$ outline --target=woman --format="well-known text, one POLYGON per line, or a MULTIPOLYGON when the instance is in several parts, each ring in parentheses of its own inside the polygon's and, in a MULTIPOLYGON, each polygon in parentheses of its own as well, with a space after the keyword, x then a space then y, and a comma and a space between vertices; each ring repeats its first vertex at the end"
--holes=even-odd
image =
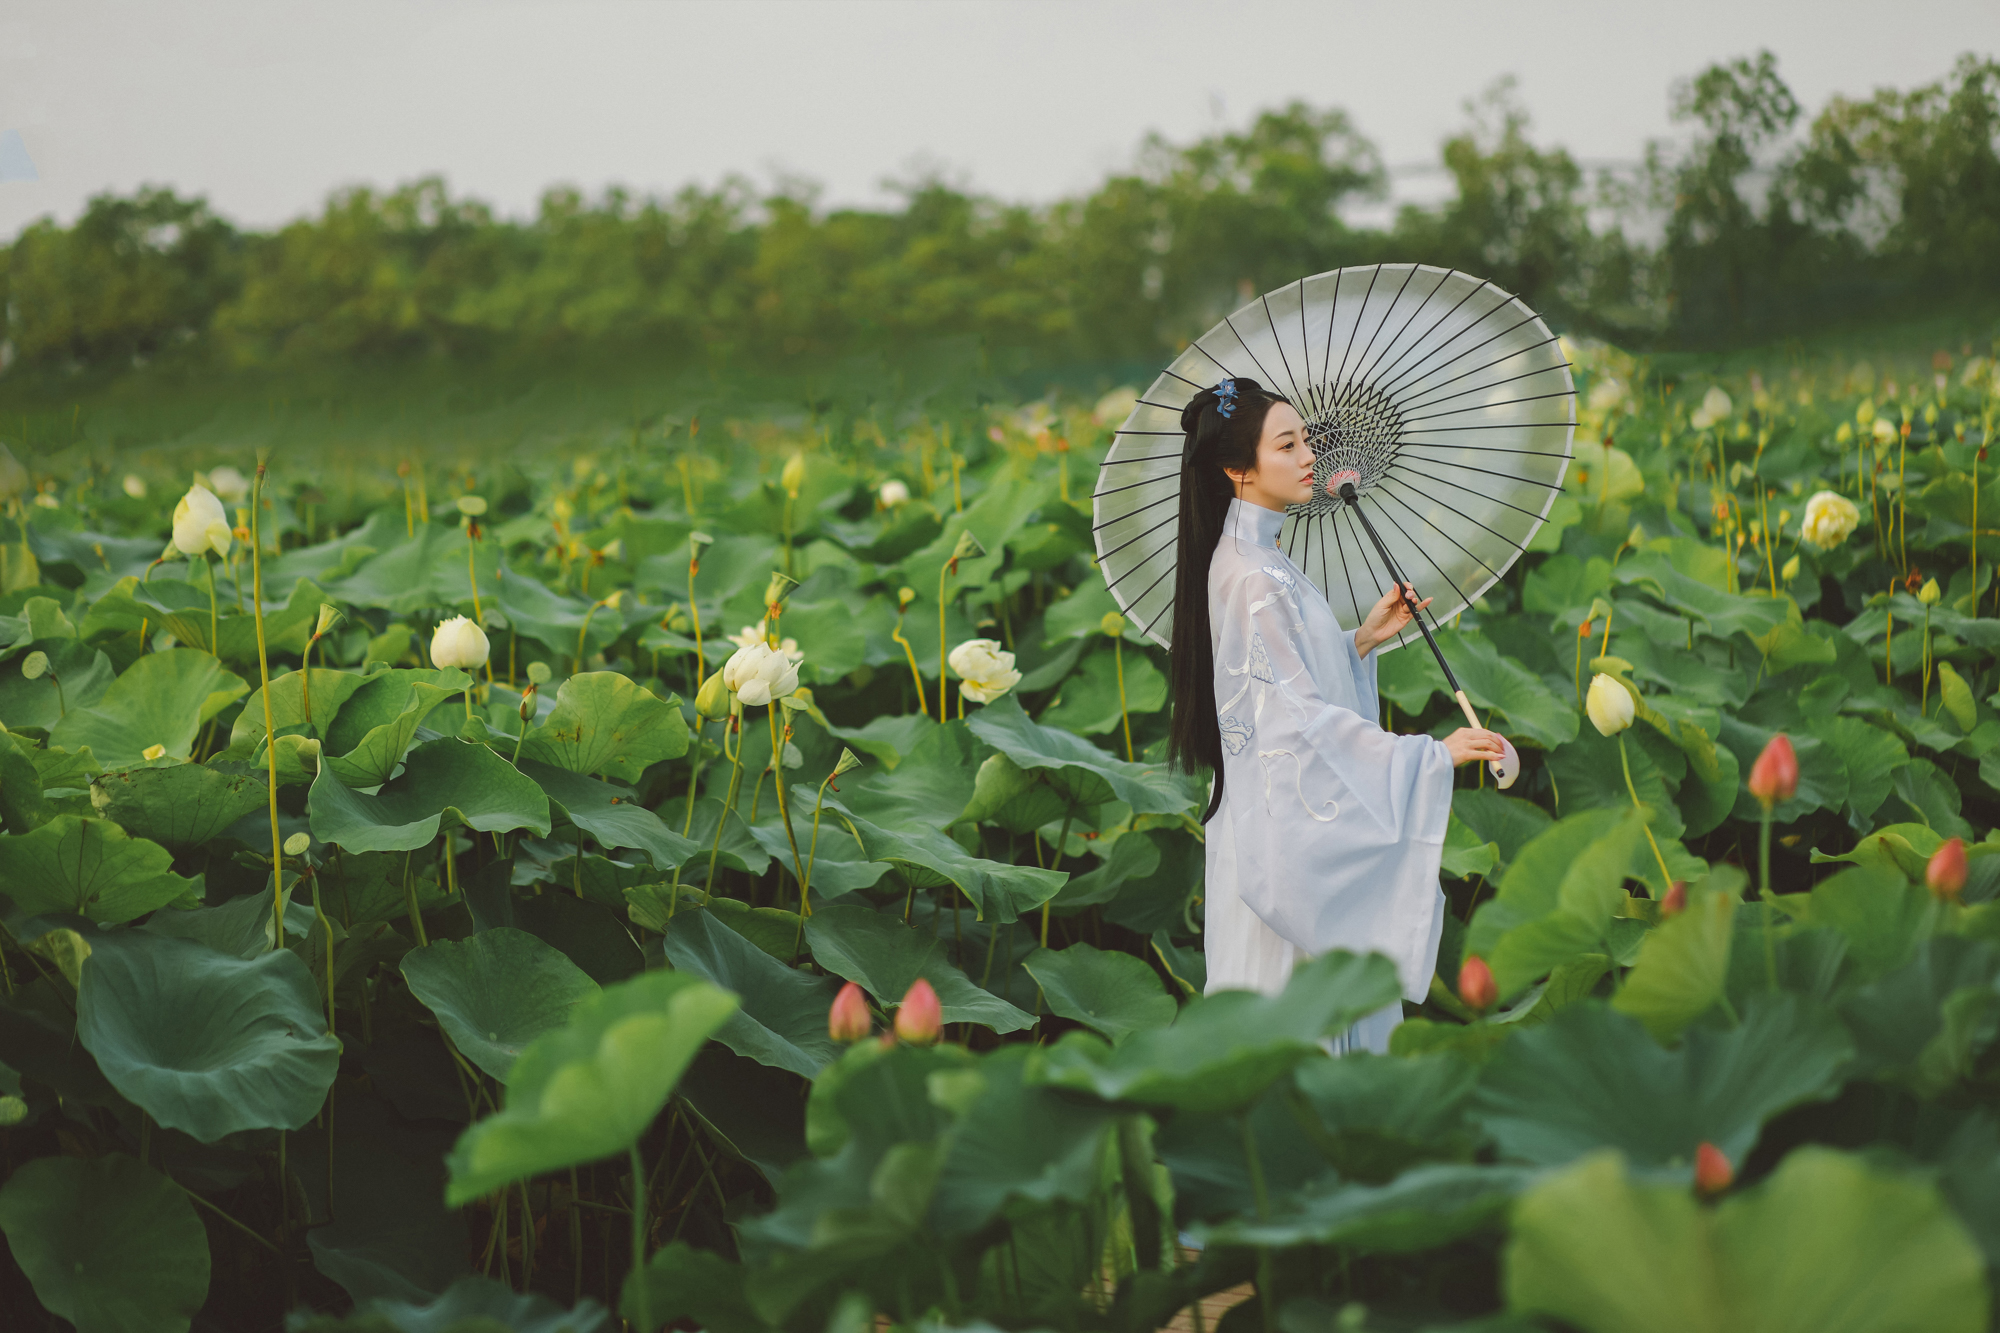
MULTIPOLYGON (((1504 743, 1492 732, 1466 728, 1445 738, 1390 734, 1379 727, 1374 649, 1408 625, 1412 612, 1397 589, 1381 597, 1354 632, 1342 632, 1326 598, 1276 545, 1287 507, 1311 499, 1314 461, 1301 417, 1288 400, 1243 377, 1200 391, 1185 409, 1171 664, 1172 703, 1170 756, 1186 770, 1213 773, 1206 837, 1205 934, 1209 992, 1227 988, 1279 991, 1298 960, 1334 949, 1384 953, 1396 963, 1404 997, 1419 1002, 1427 994, 1444 919, 1438 872, 1450 806, 1453 766, 1500 758, 1504 743)), ((1399 1001, 1357 1022, 1332 1048, 1384 1051, 1402 1012, 1399 1001)))

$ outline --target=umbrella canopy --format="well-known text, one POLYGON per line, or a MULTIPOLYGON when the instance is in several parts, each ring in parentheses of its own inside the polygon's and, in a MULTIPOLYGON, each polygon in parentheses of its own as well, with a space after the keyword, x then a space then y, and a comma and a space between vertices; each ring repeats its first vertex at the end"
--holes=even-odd
POLYGON ((1184 406, 1196 393, 1226 377, 1247 376, 1288 397, 1304 419, 1315 460, 1313 499, 1289 509, 1279 544, 1326 595, 1340 623, 1351 630, 1390 586, 1384 555, 1433 603, 1432 624, 1451 618, 1484 592, 1524 551, 1562 487, 1576 422, 1574 384, 1558 339, 1522 300, 1477 277, 1423 265, 1385 264, 1335 270, 1299 280, 1248 303, 1196 340, 1159 375, 1117 434, 1098 475, 1093 521, 1100 568, 1124 613, 1162 647, 1170 644, 1184 406))

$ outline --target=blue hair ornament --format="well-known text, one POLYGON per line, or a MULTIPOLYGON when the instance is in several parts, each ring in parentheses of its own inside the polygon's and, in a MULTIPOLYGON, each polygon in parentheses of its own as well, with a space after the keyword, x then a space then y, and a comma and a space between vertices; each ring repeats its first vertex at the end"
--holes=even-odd
POLYGON ((1216 406, 1219 414, 1225 418, 1231 418, 1236 404, 1237 388, 1233 378, 1224 378, 1213 388, 1217 398, 1216 406))

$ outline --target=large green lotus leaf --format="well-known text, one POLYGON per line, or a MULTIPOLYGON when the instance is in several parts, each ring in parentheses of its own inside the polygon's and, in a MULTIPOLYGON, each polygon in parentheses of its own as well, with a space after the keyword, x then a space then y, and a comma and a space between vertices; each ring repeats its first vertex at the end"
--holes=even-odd
POLYGON ((44 782, 36 761, 47 756, 48 752, 36 749, 25 739, 0 731, 0 822, 10 834, 25 834, 46 821, 53 812, 49 801, 44 794, 44 782))
POLYGON ((551 827, 548 799, 535 782, 485 746, 443 737, 411 751, 404 773, 372 795, 350 789, 330 771, 323 771, 309 789, 308 806, 314 836, 351 852, 415 850, 438 836, 447 818, 483 833, 525 829, 546 837, 551 827))
POLYGON ((1777 599, 1726 593, 1676 570, 1667 553, 1647 550, 1626 556, 1611 573, 1617 583, 1640 588, 1675 609, 1698 619, 1713 634, 1725 638, 1740 632, 1753 637, 1766 635, 1798 614, 1796 604, 1788 597, 1777 599))
POLYGON ((1454 812, 1449 816, 1440 872, 1448 877, 1461 878, 1489 874, 1498 863, 1500 855, 1498 844, 1484 840, 1454 812))
MULTIPOLYGON (((1441 644, 1469 698, 1483 710, 1496 710, 1501 717, 1485 719, 1497 729, 1550 750, 1573 739, 1578 735, 1579 715, 1573 700, 1555 692, 1544 680, 1517 661, 1503 655, 1485 636, 1474 630, 1451 630, 1440 636, 1441 644)), ((1436 662, 1426 654, 1410 653, 1400 667, 1415 665, 1436 675, 1436 662)), ((1446 689, 1441 675, 1437 676, 1437 689, 1446 689)))
POLYGON ((61 814, 28 834, 0 836, 0 893, 12 899, 16 915, 25 917, 55 911, 71 912, 108 925, 130 920, 199 890, 200 882, 172 874, 173 855, 155 842, 131 836, 110 820, 61 814))
POLYGON ((811 1078, 839 1053, 829 1033, 828 1012, 839 986, 831 979, 790 967, 699 908, 686 907, 665 924, 662 946, 667 960, 675 969, 698 976, 739 997, 739 1008, 716 1033, 716 1039, 739 1055, 811 1078))
POLYGON ((2000 951, 1986 941, 1939 935, 1920 942, 1909 962, 1847 998, 1839 1008, 1853 1034, 1864 1073, 1905 1082, 1927 1097, 1942 1094, 1972 1074, 1977 1057, 1994 1040, 2000 999, 1994 984, 2000 977, 2000 951))
POLYGON ((330 1316, 294 1317, 288 1333, 611 1333, 613 1324, 609 1312, 588 1297, 568 1311, 538 1293, 519 1293, 504 1283, 474 1273, 457 1279, 443 1295, 431 1300, 409 1300, 377 1297, 358 1306, 356 1317, 342 1321, 330 1316))
POLYGON ((1625 757, 1621 761, 1619 739, 1604 737, 1591 726, 1573 741, 1548 755, 1546 764, 1562 795, 1562 810, 1573 815, 1592 808, 1631 809, 1631 795, 1625 787, 1625 761, 1629 761, 1633 785, 1640 801, 1646 805, 1655 837, 1663 840, 1680 837, 1685 827, 1674 798, 1686 775, 1686 762, 1681 752, 1654 735, 1635 730, 1626 736, 1625 757))
POLYGON ((1030 954, 1023 964, 1036 981, 1051 1011, 1084 1024, 1116 1044, 1138 1031, 1168 1027, 1173 1022, 1178 1008, 1173 998, 1167 995, 1158 975, 1144 960, 1119 951, 1102 951, 1080 941, 1060 950, 1041 948, 1030 954))
POLYGON ((658 761, 681 757, 689 746, 689 733, 682 711, 618 672, 596 671, 570 677, 558 688, 556 705, 539 726, 529 732, 523 744, 522 755, 576 774, 602 775, 627 784, 637 784, 647 767, 658 761))
MULTIPOLYGON (((532 579, 510 570, 491 596, 511 627, 560 654, 568 662, 577 651, 581 634, 585 660, 609 647, 633 622, 657 619, 658 607, 642 607, 628 599, 624 612, 606 605, 592 609, 591 603, 555 593, 532 579)), ((703 599, 706 604, 708 580, 703 579, 703 599)), ((465 565, 461 549, 458 567, 462 571, 465 565)), ((711 668, 716 659, 711 651, 711 668)))
MULTIPOLYGON (((138 929, 157 935, 189 940, 234 957, 249 959, 271 950, 274 913, 271 898, 263 892, 235 896, 216 906, 156 912, 138 929)), ((309 903, 294 902, 287 905, 288 917, 301 913, 309 922, 313 917, 309 903)), ((403 898, 399 889, 398 904, 403 898)))
MULTIPOLYGON (((743 818, 744 810, 725 810, 721 800, 704 796, 695 802, 688 836, 697 844, 697 851, 686 864, 682 882, 702 883, 705 879, 711 851, 715 851, 717 867, 743 870, 753 875, 762 875, 769 867, 771 855, 751 833, 743 818), (716 837, 718 820, 722 825, 719 842, 716 837)), ((830 821, 834 816, 829 813, 824 817, 830 821)))
MULTIPOLYGON (((1121 728, 1121 703, 1117 676, 1118 660, 1107 649, 1086 657, 1080 670, 1062 680, 1056 702, 1041 714, 1040 724, 1080 735, 1104 734, 1121 728)), ((1124 714, 1136 715, 1157 712, 1163 707, 1167 694, 1166 676, 1142 650, 1124 652, 1124 714)))
POLYGON ((950 824, 990 822, 1016 835, 1026 834, 1061 818, 1069 803, 1047 779, 1047 773, 1024 770, 1003 752, 987 755, 976 771, 973 792, 960 814, 950 824))
POLYGON ((1600 952, 1613 915, 1626 899, 1623 883, 1643 833, 1638 814, 1630 808, 1605 807, 1565 817, 1528 841, 1510 863, 1494 898, 1478 907, 1467 934, 1466 951, 1481 956, 1492 966, 1502 999, 1520 993, 1540 977, 1583 953, 1600 952))
MULTIPOLYGON (((395 617, 408 617, 424 609, 471 599, 467 570, 467 539, 458 531, 424 522, 413 537, 389 547, 363 561, 351 574, 328 584, 330 598, 354 606, 386 609, 395 617)), ((480 543, 480 552, 489 562, 482 571, 482 590, 494 586, 483 581, 497 574, 498 543, 480 543)))
POLYGON ((1363 1252, 1410 1253, 1432 1249, 1498 1224, 1517 1195, 1535 1179, 1537 1173, 1521 1167, 1443 1163, 1418 1166, 1381 1185, 1344 1182, 1331 1174, 1307 1187, 1265 1221, 1244 1217, 1213 1225, 1194 1224, 1193 1232, 1205 1244, 1222 1248, 1264 1246, 1279 1248, 1311 1244, 1334 1245, 1363 1252))
MULTIPOLYGON (((351 788, 375 787, 388 781, 413 744, 418 727, 436 708, 474 683, 471 676, 455 668, 439 670, 394 669, 371 676, 344 703, 325 735, 326 768, 351 788)), ((315 699, 315 715, 320 711, 315 699)))
POLYGON ((1069 799, 1082 806, 1114 799, 1128 803, 1136 813, 1177 814, 1193 805, 1189 792, 1160 765, 1127 763, 1074 734, 1032 722, 1011 694, 979 709, 966 723, 973 735, 1003 753, 1025 770, 1052 770, 1051 778, 1069 799))
POLYGON ((193 847, 204 843, 248 813, 268 804, 268 790, 259 773, 225 771, 208 765, 188 763, 163 767, 134 768, 103 775, 91 786, 94 808, 130 833, 174 847, 193 847))
POLYGON ((401 971, 413 995, 433 1012, 462 1055, 503 1084, 522 1050, 534 1039, 563 1025, 577 1005, 598 992, 598 985, 562 953, 526 931, 503 927, 483 931, 462 942, 441 940, 403 955, 401 971))
MULTIPOLYGON (((73 1324, 77 1333, 183 1333, 206 1299, 211 1274, 207 1234, 186 1194, 163 1175, 120 1153, 95 1158, 43 1157, 19 1164, 0 1190, 0 1229, 45 1309, 73 1324)), ((23 1329, 33 1322, 28 1310, 18 1308, 8 1321, 23 1329)))
POLYGON ((1224 991, 1189 1002, 1171 1027, 1135 1032, 1115 1049, 1086 1034, 1073 1033, 1038 1053, 1032 1077, 1052 1085, 1093 1093, 1102 1098, 1209 1114, 1246 1106, 1301 1060, 1319 1052, 1319 1040, 1396 1001, 1400 992, 1393 963, 1381 955, 1358 956, 1336 951, 1298 966, 1283 993, 1273 996, 1245 991, 1224 991))
MULTIPOLYGON (((236 610, 234 596, 218 588, 218 618, 214 624, 220 647, 211 644, 209 591, 205 582, 195 583, 158 579, 140 583, 130 591, 130 599, 158 626, 171 632, 181 645, 204 652, 214 651, 224 662, 248 671, 258 664, 258 625, 254 616, 236 610)), ((300 579, 282 607, 267 602, 263 617, 264 642, 269 653, 301 654, 321 604, 331 600, 311 582, 300 579)))
MULTIPOLYGON (((847 820, 869 860, 890 863, 921 884, 955 884, 974 906, 981 921, 1005 924, 1016 920, 1055 896, 1068 878, 1065 872, 993 861, 971 855, 951 837, 933 828, 906 826, 893 831, 856 816, 847 820)), ((829 809, 840 808, 830 795, 825 799, 829 809)))
POLYGON ((1909 762, 1910 756, 1900 737, 1851 715, 1812 719, 1809 730, 1842 762, 1847 774, 1847 803, 1851 818, 1863 829, 1891 792, 1894 770, 1909 762))
POLYGON ((206 1144, 243 1129, 300 1128, 318 1112, 337 1072, 339 1041, 327 1031, 323 1003, 306 964, 290 950, 274 950, 248 960, 230 957, 190 941, 132 932, 122 937, 100 933, 84 966, 78 1000, 78 1036, 113 1085, 165 1127, 183 1130, 206 1144))
MULTIPOLYGON (((326 739, 340 710, 355 693, 379 678, 317 666, 312 672, 312 704, 311 735, 326 739)), ((281 731, 305 724, 305 672, 293 671, 273 678, 268 691, 272 709, 272 721, 281 731)), ((231 751, 247 757, 266 736, 263 707, 266 691, 261 687, 251 691, 231 729, 231 751)))
POLYGON ((646 1308, 654 1322, 665 1327, 686 1318, 710 1333, 767 1333, 771 1326, 756 1312, 746 1289, 753 1271, 747 1265, 731 1262, 711 1251, 692 1248, 683 1241, 674 1241, 652 1255, 641 1275, 629 1272, 622 1288, 621 1311, 638 1328, 639 1280, 646 1284, 646 1308))
POLYGON ((632 791, 570 771, 527 759, 524 753, 519 770, 530 777, 573 824, 607 848, 636 847, 646 852, 657 869, 671 870, 705 850, 705 846, 670 829, 659 816, 638 803, 632 791))
POLYGON ((1793 1151, 1766 1182, 1709 1210, 1683 1186, 1639 1182, 1615 1152, 1598 1153, 1530 1188, 1516 1205, 1503 1265, 1508 1306, 1560 1319, 1586 1333, 1774 1333, 1974 1333, 1987 1327, 1988 1294, 1981 1255, 1931 1185, 1920 1178, 1872 1169, 1859 1158, 1816 1146, 1793 1151))
POLYGON ((911 749, 895 765, 864 769, 843 779, 838 800, 854 813, 889 828, 945 828, 959 819, 976 792, 979 767, 990 751, 961 720, 921 729, 911 749))
POLYGON ((843 903, 820 904, 806 921, 806 939, 816 963, 827 971, 863 987, 885 1008, 897 1005, 919 977, 929 981, 940 998, 943 1023, 970 1022, 1004 1033, 1032 1027, 1034 1019, 1026 1012, 978 986, 947 960, 942 941, 865 906, 843 903))
MULTIPOLYGON (((1933 928, 1936 905, 1926 889, 1912 885, 1900 873, 1881 865, 1859 865, 1839 871, 1814 886, 1809 895, 1784 895, 1779 901, 1786 910, 1809 926, 1829 928, 1847 939, 1849 956, 1862 980, 1873 980, 1902 965, 1909 958, 1918 941, 1933 928)), ((1864 839, 1864 846, 1889 836, 1885 831, 1864 839)))
POLYGON ((1654 1042, 1637 1020, 1592 1001, 1575 1004, 1499 1046, 1482 1071, 1474 1113, 1505 1157, 1537 1164, 1557 1165, 1602 1147, 1619 1148, 1640 1164, 1691 1171, 1696 1145, 1712 1141, 1733 1162, 1743 1162, 1764 1122, 1785 1109, 1835 1093, 1853 1049, 1846 1031, 1832 1015, 1791 995, 1763 995, 1745 1009, 1741 1025, 1724 1030, 1692 1029, 1678 1049, 1666 1050, 1654 1042))
POLYGON ((111 684, 96 704, 86 708, 74 707, 50 732, 50 744, 72 749, 88 745, 107 770, 145 763, 142 751, 159 744, 171 757, 187 758, 202 724, 247 692, 248 686, 212 656, 192 649, 177 648, 143 655, 111 684))
MULTIPOLYGON (((811 811, 804 807, 804 792, 794 798, 794 831, 815 898, 835 898, 876 884, 891 869, 886 863, 868 860, 855 838, 834 818, 823 815, 814 850, 811 811)), ((791 845, 783 825, 759 824, 745 830, 763 851, 789 869, 793 863, 791 845)))
MULTIPOLYGON (((1839 754, 1817 735, 1801 732, 1787 732, 1799 765, 1800 776, 1795 796, 1774 806, 1772 816, 1774 823, 1790 823, 1817 809, 1838 809, 1849 800, 1849 773, 1839 754)), ((1737 756, 1742 774, 1749 774, 1762 751, 1776 733, 1724 713, 1719 741, 1737 756)), ((1762 808, 1745 786, 1738 793, 1733 815, 1754 824, 1762 819, 1762 808)))
POLYGON ((1724 994, 1729 968, 1736 899, 1726 892, 1691 893, 1686 910, 1649 931, 1631 970, 1612 1001, 1613 1008, 1639 1019, 1656 1039, 1667 1042, 1718 1002, 1724 994))
POLYGON ((1468 1159, 1479 1140, 1467 1116, 1479 1069, 1472 1062, 1447 1055, 1397 1056, 1355 1052, 1336 1060, 1306 1062, 1295 1071, 1293 1082, 1326 1131, 1320 1147, 1346 1180, 1384 1184, 1410 1165, 1429 1159, 1468 1159))
POLYGON ((469 1126, 450 1153, 447 1201, 453 1207, 532 1175, 593 1161, 626 1150, 656 1118, 691 1059, 737 1008, 736 998, 686 973, 654 970, 605 988, 573 1009, 569 1023, 533 1042, 513 1065, 502 1111, 469 1126))
POLYGON ((49 656, 49 673, 30 681, 15 670, 0 671, 0 722, 11 728, 53 728, 64 714, 64 708, 86 708, 98 703, 116 675, 109 658, 97 649, 71 638, 40 641, 39 648, 49 656))
POLYGON ((1104 1137, 1114 1118, 1113 1110, 1023 1079, 1032 1048, 1017 1044, 999 1048, 980 1061, 976 1071, 951 1087, 950 1097, 961 1113, 939 1173, 929 1212, 930 1226, 943 1235, 969 1235, 984 1226, 1011 1202, 1086 1204, 1098 1181, 1097 1161, 1104 1137))
POLYGON ((357 1303, 380 1299, 423 1301, 444 1291, 469 1268, 466 1217, 443 1206, 443 1156, 450 1146, 451 1132, 439 1127, 405 1125, 382 1097, 365 1091, 342 1089, 333 1121, 332 1148, 336 1168, 330 1181, 332 1223, 315 1226, 306 1234, 316 1268, 325 1276, 341 1285, 357 1303))

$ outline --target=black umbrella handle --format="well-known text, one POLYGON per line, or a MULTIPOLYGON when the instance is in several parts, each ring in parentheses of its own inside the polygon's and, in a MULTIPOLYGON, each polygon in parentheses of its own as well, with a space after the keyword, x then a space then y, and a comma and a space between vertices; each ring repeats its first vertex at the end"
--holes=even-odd
POLYGON ((1358 494, 1352 481, 1340 484, 1340 495, 1358 518, 1409 609, 1413 620, 1430 649, 1470 725, 1477 729, 1481 724, 1474 713, 1464 692, 1418 609, 1418 600, 1409 583, 1404 579, 1359 502, 1358 494))

